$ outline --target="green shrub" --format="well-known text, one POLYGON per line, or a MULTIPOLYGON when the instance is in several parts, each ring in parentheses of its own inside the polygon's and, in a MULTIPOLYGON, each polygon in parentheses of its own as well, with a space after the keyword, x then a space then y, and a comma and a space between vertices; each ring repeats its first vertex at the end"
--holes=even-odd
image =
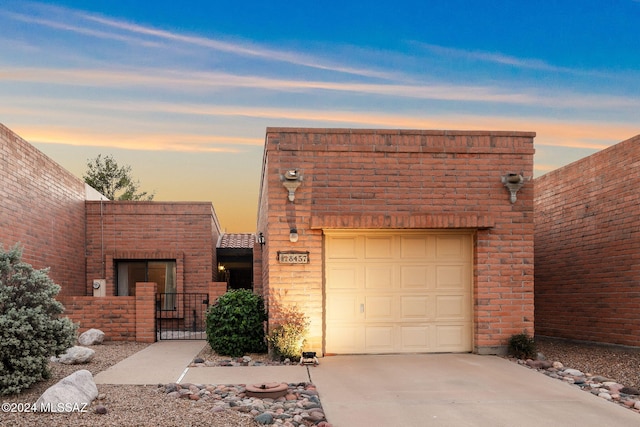
POLYGON ((511 336, 509 340, 508 346, 508 350, 509 354, 519 359, 536 358, 536 347, 535 343, 534 338, 525 333, 517 334, 511 336))
POLYGON ((220 297, 214 305, 210 307, 207 313, 206 324, 207 339, 212 349, 218 354, 236 357, 249 353, 263 353, 267 351, 264 330, 264 322, 267 318, 262 297, 248 290, 239 289, 230 291, 220 297))
POLYGON ((281 360, 288 358, 294 361, 299 361, 310 323, 309 318, 295 306, 285 307, 275 302, 271 309, 273 316, 279 320, 269 335, 268 340, 275 357, 281 360))
POLYGON ((57 317, 65 310, 62 304, 54 299, 61 288, 48 277, 48 270, 36 270, 30 265, 21 261, 22 251, 18 245, 6 252, 0 244, 0 396, 18 393, 39 381, 49 377, 48 366, 49 358, 60 354, 75 344, 77 328, 69 319, 57 317))

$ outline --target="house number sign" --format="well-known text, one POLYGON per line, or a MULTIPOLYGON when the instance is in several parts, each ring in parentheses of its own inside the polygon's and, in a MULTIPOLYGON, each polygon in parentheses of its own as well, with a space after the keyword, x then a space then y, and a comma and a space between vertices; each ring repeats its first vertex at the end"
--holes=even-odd
POLYGON ((282 252, 278 251, 278 259, 279 263, 288 264, 305 264, 309 262, 309 252, 282 252))

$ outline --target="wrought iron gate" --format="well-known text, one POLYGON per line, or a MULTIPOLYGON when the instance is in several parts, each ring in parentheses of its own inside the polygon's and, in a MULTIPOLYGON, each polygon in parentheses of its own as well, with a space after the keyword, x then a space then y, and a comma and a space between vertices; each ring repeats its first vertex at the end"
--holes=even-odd
POLYGON ((207 309, 209 305, 209 296, 205 293, 157 293, 156 298, 156 332, 157 340, 197 340, 206 339, 206 325, 205 321, 207 309))

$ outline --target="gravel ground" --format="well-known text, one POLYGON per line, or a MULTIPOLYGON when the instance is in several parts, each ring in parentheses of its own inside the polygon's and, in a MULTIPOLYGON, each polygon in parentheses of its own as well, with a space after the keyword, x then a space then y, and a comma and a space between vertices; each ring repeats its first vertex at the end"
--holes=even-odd
MULTIPOLYGON (((157 386, 97 385, 101 399, 96 399, 87 413, 56 414, 0 412, 0 426, 28 426, 45 425, 53 427, 64 426, 159 426, 205 426, 220 427, 225 426, 256 427, 257 423, 250 417, 231 411, 214 413, 207 407, 186 399, 168 399, 157 386), (94 409, 96 405, 104 405, 108 411, 105 415, 95 414, 94 409)), ((640 388, 640 349, 614 347, 542 338, 537 338, 536 342, 538 351, 543 353, 548 360, 559 361, 568 367, 597 375, 609 377, 626 386, 640 388)), ((87 369, 94 375, 147 346, 141 343, 110 342, 92 347, 97 353, 89 364, 70 366, 51 363, 52 379, 35 385, 19 395, 0 398, 3 403, 34 403, 47 388, 78 369, 87 369)), ((217 356, 206 349, 201 355, 206 360, 216 360, 217 356)), ((251 355, 255 359, 267 360, 265 355, 251 355)))
POLYGON ((625 386, 640 389, 640 348, 619 347, 579 342, 575 342, 546 338, 536 338, 537 351, 543 353, 547 360, 560 361, 564 366, 579 370, 586 373, 608 377, 625 386))
MULTIPOLYGON (((86 413, 14 413, 0 412, 0 426, 46 426, 56 427, 77 426, 150 426, 167 427, 171 426, 252 427, 258 426, 251 417, 231 411, 214 413, 207 407, 185 399, 168 399, 157 386, 98 385, 99 396, 104 399, 96 399, 86 413), (108 411, 104 416, 94 412, 95 405, 104 405, 108 411)), ((149 344, 125 342, 108 342, 102 345, 91 346, 96 352, 94 359, 89 364, 77 365, 64 365, 56 363, 50 363, 52 375, 51 379, 37 384, 18 395, 0 397, 1 403, 24 403, 33 404, 46 389, 61 379, 80 369, 87 369, 94 375, 146 347, 149 344)))

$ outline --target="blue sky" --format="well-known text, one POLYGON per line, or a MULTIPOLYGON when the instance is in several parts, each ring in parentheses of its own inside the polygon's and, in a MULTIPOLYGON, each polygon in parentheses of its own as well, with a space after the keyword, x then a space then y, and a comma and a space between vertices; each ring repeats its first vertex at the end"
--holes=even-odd
POLYGON ((230 232, 254 231, 264 135, 267 126, 500 130, 536 131, 535 172, 538 176, 640 133, 640 0, 578 1, 401 1, 390 2, 328 1, 319 2, 155 1, 79 1, 33 2, 5 0, 0 10, 0 121, 79 177, 85 172, 87 158, 111 153, 119 163, 130 165, 143 190, 155 191, 155 199, 212 201, 223 226, 230 232))

